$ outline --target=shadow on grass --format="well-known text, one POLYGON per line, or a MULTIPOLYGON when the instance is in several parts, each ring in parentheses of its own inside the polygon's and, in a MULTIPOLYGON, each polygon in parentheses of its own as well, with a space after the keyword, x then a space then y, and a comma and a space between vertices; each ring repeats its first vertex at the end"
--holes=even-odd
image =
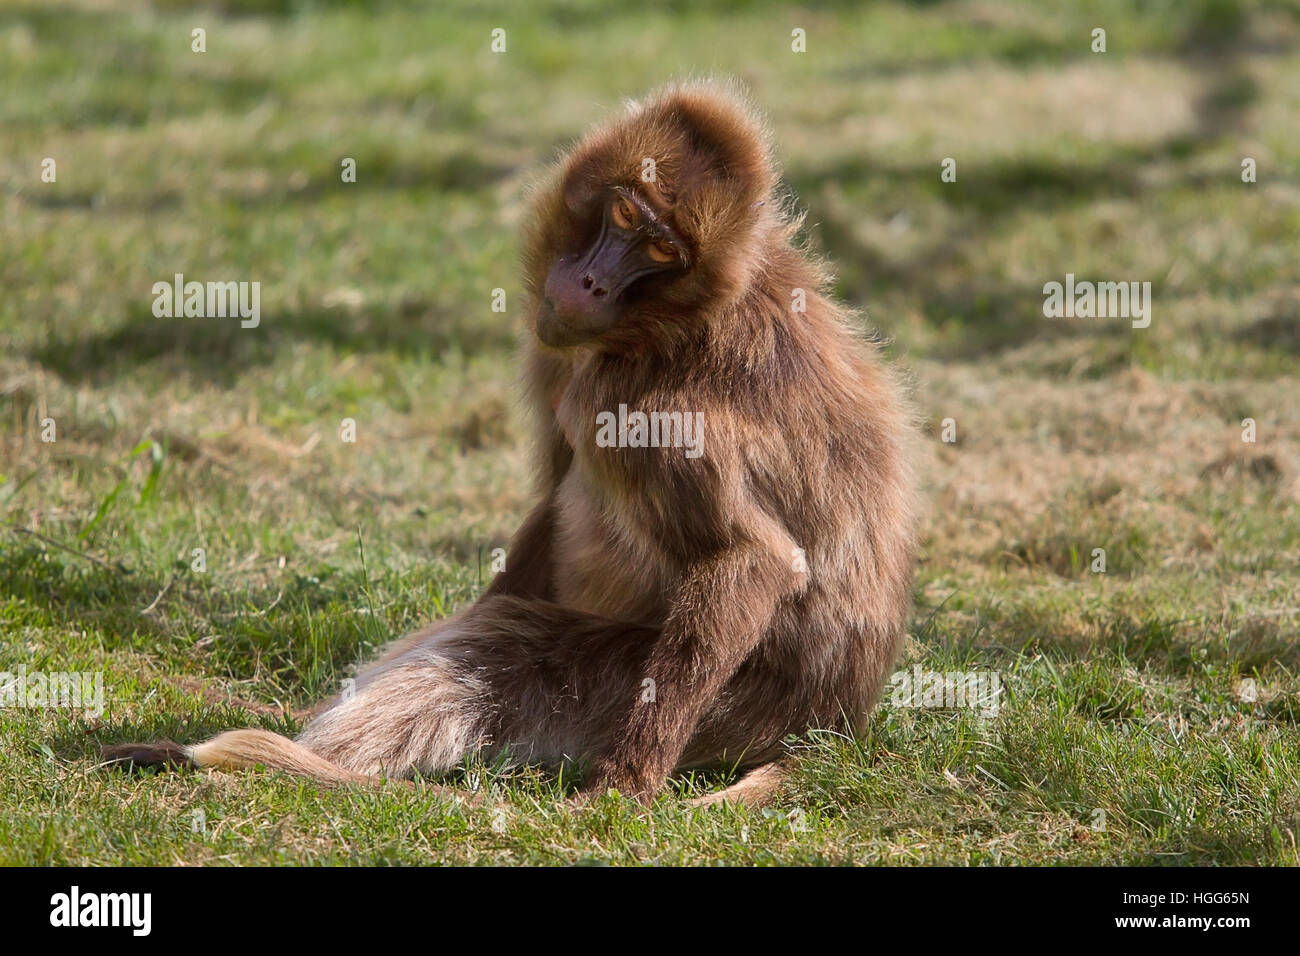
MULTIPOLYGON (((848 298, 869 304, 882 291, 895 291, 917 302, 928 322, 944 328, 946 341, 935 347, 935 358, 953 360, 984 356, 1040 339, 1098 335, 1094 325, 1042 322, 1042 286, 972 279, 942 263, 961 263, 1002 228, 1007 216, 1037 213, 1047 218, 1061 209, 1117 196, 1142 196, 1141 170, 1157 160, 1193 158, 1242 126, 1260 91, 1244 65, 1244 54, 1254 51, 1245 11, 1227 0, 1207 0, 1184 15, 1177 27, 1184 35, 1174 49, 1204 84, 1195 107, 1196 128, 1149 148, 1119 148, 1092 162, 1064 163, 1034 159, 1015 159, 962 180, 960 188, 941 188, 931 163, 881 167, 858 161, 792 172, 790 182, 799 192, 814 195, 830 184, 886 177, 916 184, 955 212, 959 225, 917 251, 903 264, 887 263, 862 244, 845 225, 827 219, 820 230, 828 254, 843 266, 848 298)), ((140 307, 116 330, 88 338, 67 338, 50 342, 31 357, 73 381, 104 382, 135 373, 141 363, 156 363, 169 372, 233 384, 242 370, 269 363, 284 348, 301 341, 330 343, 340 350, 416 354, 456 348, 468 353, 510 347, 508 326, 486 326, 466 322, 452 309, 424 301, 397 308, 372 308, 356 316, 315 307, 264 318, 262 329, 244 330, 233 320, 159 320, 140 307)), ((366 172, 355 186, 364 189, 484 190, 517 170, 515 165, 462 149, 447 156, 405 164, 378 147, 357 159, 366 172)), ((331 184, 319 178, 300 190, 277 189, 234 199, 235 205, 252 208, 273 203, 312 203, 325 195, 331 184)), ((306 7, 292 0, 231 0, 224 8, 237 13, 291 14, 306 7)), ((40 194, 35 201, 65 208, 84 208, 95 203, 91 194, 40 194)), ((240 79, 244 85, 222 94, 237 105, 265 92, 255 80, 240 79)), ((49 15, 39 15, 37 26, 56 35, 71 28, 49 15)), ((1166 189, 1192 185, 1203 173, 1189 168, 1166 189)), ((465 119, 470 106, 455 104, 452 117, 465 119)), ((168 204, 179 198, 165 194, 148 202, 168 204)))
MULTIPOLYGON (((1232 829, 1231 833, 1197 826, 1163 839, 1152 836, 1138 846, 1125 848, 1121 863, 1126 866, 1144 867, 1177 866, 1238 866, 1257 865, 1279 849, 1270 825, 1252 825, 1232 829)), ((1135 814, 1146 826, 1158 832, 1167 826, 1167 819, 1159 808, 1135 814)))
MULTIPOLYGON (((1151 667, 1171 676, 1185 677, 1211 665, 1234 667, 1244 677, 1276 667, 1300 670, 1300 645, 1295 641, 1294 628, 1285 617, 1257 618, 1228 633, 1223 622, 1205 616, 1185 617, 1143 609, 1119 607, 1113 602, 1079 612, 1076 603, 1048 590, 1031 602, 1003 609, 1000 601, 974 602, 955 591, 937 603, 928 599, 920 588, 915 595, 911 633, 926 652, 942 661, 944 669, 995 667, 1013 668, 1020 661, 1041 654, 1057 662, 1090 662, 1116 656, 1128 664, 1151 667)), ((1288 722, 1295 721, 1293 702, 1279 700, 1262 705, 1261 714, 1288 722)))
POLYGON ((1281 310, 1257 320, 1237 331, 1235 336, 1238 340, 1262 349, 1283 351, 1300 355, 1300 317, 1295 306, 1288 310, 1281 310))
MULTIPOLYGON (((11 611, 21 624, 26 617, 38 618, 33 623, 76 633, 91 627, 107 629, 109 636, 103 645, 106 650, 123 645, 147 648, 160 639, 175 636, 173 631, 158 620, 138 614, 164 589, 160 578, 123 567, 97 565, 13 536, 13 532, 0 528, 0 595, 16 602, 11 611)), ((57 654, 61 648, 49 648, 48 653, 57 654)))
MULTIPOLYGON (((234 591, 213 586, 180 561, 168 575, 101 566, 34 545, 0 546, 0 595, 12 599, 10 615, 20 627, 25 623, 71 635, 66 645, 45 647, 34 664, 67 662, 68 656, 124 650, 161 658, 160 666, 170 671, 189 670, 185 662, 194 662, 198 671, 215 679, 258 680, 302 702, 333 693, 349 667, 401 632, 371 613, 370 591, 364 572, 334 572, 324 569, 315 574, 294 574, 269 585, 234 591)), ((418 588, 384 606, 387 618, 405 626, 420 620, 418 588)))
MULTIPOLYGON (((1189 160, 1245 126, 1248 111, 1261 94, 1243 62, 1243 54, 1252 49, 1242 12, 1235 4, 1210 0, 1192 18, 1177 53, 1204 82, 1194 106, 1195 128, 1147 147, 1118 147, 1090 162, 1063 163, 1045 159, 1011 159, 962 179, 960 188, 941 184, 932 162, 892 165, 853 159, 821 168, 787 170, 787 182, 801 195, 816 196, 833 184, 883 179, 903 182, 954 211, 958 226, 918 249, 904 263, 889 262, 858 240, 849 225, 825 216, 817 233, 830 259, 839 264, 846 297, 869 304, 882 291, 895 289, 916 302, 930 325, 947 326, 957 340, 933 348, 935 359, 954 360, 984 356, 1039 340, 1099 335, 1098 326, 1043 322, 1041 285, 973 281, 963 271, 943 268, 944 263, 962 263, 1001 229, 1007 217, 1035 213, 1047 220, 1062 210, 1117 197, 1139 199, 1146 193, 1141 172, 1160 160, 1189 160)), ((1206 174, 1189 161, 1161 190, 1204 188, 1206 174)), ((1262 51, 1277 55, 1288 51, 1283 43, 1262 51)), ((1278 332, 1272 325, 1264 324, 1260 332, 1278 332)))
POLYGON ((138 305, 125 322, 111 331, 91 336, 52 339, 28 355, 71 382, 103 384, 139 374, 146 364, 168 375, 210 381, 231 388, 246 370, 270 364, 301 342, 325 343, 344 353, 388 353, 402 356, 435 355, 452 349, 466 355, 509 349, 515 340, 508 322, 473 321, 426 300, 412 300, 395 307, 372 307, 356 312, 318 307, 287 313, 264 312, 257 328, 243 328, 239 318, 156 318, 149 307, 138 305))

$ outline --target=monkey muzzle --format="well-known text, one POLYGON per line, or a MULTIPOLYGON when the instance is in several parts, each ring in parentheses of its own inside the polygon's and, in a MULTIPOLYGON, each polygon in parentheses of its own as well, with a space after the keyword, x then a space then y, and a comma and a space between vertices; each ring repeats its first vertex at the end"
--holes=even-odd
POLYGON ((621 297, 630 285, 642 277, 664 269, 645 252, 645 237, 635 232, 610 227, 607 218, 598 236, 589 248, 582 253, 558 258, 549 271, 537 320, 537 336, 545 344, 556 347, 572 346, 594 339, 617 324, 622 313, 621 297))

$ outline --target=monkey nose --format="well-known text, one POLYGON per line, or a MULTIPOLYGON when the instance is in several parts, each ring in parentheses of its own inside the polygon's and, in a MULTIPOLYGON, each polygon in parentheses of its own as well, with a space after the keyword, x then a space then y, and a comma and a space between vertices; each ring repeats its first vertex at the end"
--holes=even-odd
POLYGON ((545 299, 563 321, 573 324, 583 324, 596 313, 602 311, 608 300, 608 284, 597 278, 593 272, 571 276, 555 275, 548 278, 544 292, 545 299))

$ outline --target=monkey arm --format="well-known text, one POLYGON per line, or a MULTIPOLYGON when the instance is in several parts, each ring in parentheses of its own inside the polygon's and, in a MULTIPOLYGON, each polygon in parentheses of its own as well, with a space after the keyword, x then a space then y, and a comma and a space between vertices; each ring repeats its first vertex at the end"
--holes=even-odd
POLYGON ((628 716, 613 738, 612 751, 597 761, 586 790, 598 792, 613 787, 644 802, 654 797, 674 770, 705 712, 765 635, 781 602, 806 587, 807 572, 793 570, 791 538, 778 528, 771 526, 761 538, 751 538, 690 566, 673 599, 665 625, 648 659, 645 677, 652 681, 653 701, 643 692, 629 704, 628 716))
POLYGON ((536 416, 536 427, 540 438, 536 450, 541 500, 528 515, 510 542, 506 557, 506 570, 497 575, 483 596, 506 595, 554 600, 553 579, 555 518, 554 505, 555 489, 571 466, 573 451, 555 412, 558 397, 572 375, 571 363, 557 355, 540 350, 534 342, 530 342, 525 353, 525 386, 536 416))
POLYGON ((559 419, 557 408, 573 373, 571 360, 539 348, 534 339, 527 347, 525 355, 525 387, 535 419, 535 426, 538 444, 536 449, 539 479, 545 497, 549 498, 571 466, 573 458, 572 443, 559 419))
POLYGON ((552 566, 553 562, 554 513, 552 499, 548 497, 531 511, 512 539, 506 554, 506 568, 495 577, 483 596, 506 595, 553 600, 552 566))

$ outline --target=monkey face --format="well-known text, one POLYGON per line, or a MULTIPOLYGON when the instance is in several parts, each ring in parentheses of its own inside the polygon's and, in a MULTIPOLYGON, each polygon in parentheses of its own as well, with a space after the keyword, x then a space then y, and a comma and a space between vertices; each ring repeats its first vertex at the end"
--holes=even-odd
POLYGON ((791 228, 772 199, 777 177, 762 125, 740 98, 687 84, 670 88, 645 104, 631 104, 627 113, 588 136, 559 167, 552 183, 537 196, 525 259, 534 306, 531 316, 538 341, 552 348, 591 344, 608 351, 628 352, 662 348, 691 339, 713 313, 723 310, 749 289, 768 260, 768 250, 783 245, 791 228))
POLYGON ((614 326, 625 308, 624 293, 641 278, 668 273, 685 274, 690 268, 690 255, 681 236, 642 196, 628 188, 617 186, 608 189, 598 212, 599 224, 589 245, 579 252, 558 256, 547 275, 537 322, 537 336, 547 345, 559 347, 579 344, 597 337, 614 326))

